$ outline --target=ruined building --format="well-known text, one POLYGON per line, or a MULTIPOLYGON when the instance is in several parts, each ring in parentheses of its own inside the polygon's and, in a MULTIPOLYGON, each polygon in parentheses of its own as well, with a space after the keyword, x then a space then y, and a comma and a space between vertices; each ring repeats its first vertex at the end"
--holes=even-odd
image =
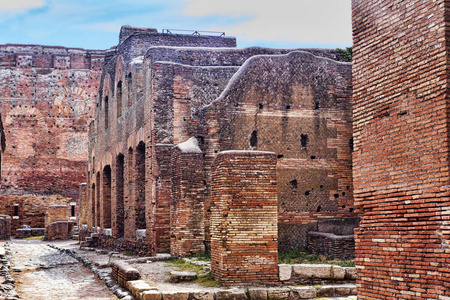
POLYGON ((353 94, 354 141, 353 170, 355 193, 355 204, 363 214, 356 240, 356 262, 358 269, 358 299, 450 299, 450 229, 449 116, 449 41, 450 2, 442 0, 432 1, 411 0, 407 1, 369 1, 353 0, 354 67, 353 94))
POLYGON ((4 124, 6 138, 8 142, 2 157, 2 173, 0 193, 0 213, 12 216, 13 235, 15 229, 27 225, 34 227, 44 227, 44 217, 49 205, 67 205, 69 213, 75 221, 78 213, 79 184, 86 181, 86 173, 85 168, 87 156, 88 126, 94 115, 95 97, 98 91, 104 56, 104 51, 33 45, 7 45, 0 45, 0 109, 4 124))
MULTIPOLYGON (((352 90, 351 63, 345 63, 337 50, 303 49, 235 48, 236 42, 233 37, 165 34, 153 30, 125 27, 121 30, 119 46, 107 52, 97 99, 94 121, 90 124, 88 178, 82 203, 82 215, 87 233, 98 233, 101 246, 152 254, 168 252, 181 256, 210 250, 215 210, 221 209, 217 191, 224 195, 227 189, 234 189, 251 174, 258 174, 260 163, 265 161, 276 166, 276 180, 261 181, 253 194, 270 192, 276 186, 277 212, 274 225, 261 219, 260 225, 275 228, 274 239, 281 250, 305 248, 307 232, 314 229, 319 219, 354 216, 351 164, 352 134, 352 90), (258 150, 244 155, 230 150, 258 150), (275 160, 270 156, 258 156, 267 151, 275 153, 275 160), (226 172, 220 168, 232 168, 226 172)), ((244 217, 235 211, 219 215, 244 217)))

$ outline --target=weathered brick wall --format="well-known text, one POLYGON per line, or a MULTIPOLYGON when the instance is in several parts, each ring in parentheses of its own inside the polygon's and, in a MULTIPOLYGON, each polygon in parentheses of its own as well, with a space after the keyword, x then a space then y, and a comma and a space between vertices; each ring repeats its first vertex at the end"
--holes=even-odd
POLYGON ((0 195, 0 214, 11 216, 11 229, 13 234, 15 233, 16 229, 21 228, 26 224, 32 228, 45 228, 45 215, 49 206, 54 205, 62 205, 66 206, 66 214, 69 215, 68 208, 67 208, 72 200, 71 198, 67 198, 59 195, 45 196, 28 195, 20 196, 4 196, 0 195))
MULTIPOLYGON (((207 129, 204 135, 205 143, 206 165, 211 164, 218 152, 231 149, 272 151, 277 153, 277 168, 279 208, 279 247, 281 251, 293 250, 306 247, 306 233, 314 228, 318 219, 348 216, 354 215, 351 164, 351 65, 317 57, 305 52, 293 52, 287 55, 269 56, 260 56, 249 59, 230 82, 221 97, 199 113, 202 120, 201 127, 207 129)), ((209 202, 205 201, 205 211, 209 209, 209 202)))
POLYGON ((204 241, 205 228, 204 227, 204 213, 205 177, 203 166, 203 154, 197 143, 196 138, 192 138, 187 141, 178 145, 173 149, 171 167, 173 173, 172 178, 172 190, 173 190, 170 208, 171 217, 170 220, 170 255, 183 257, 205 252, 204 241))
POLYGON ((69 217, 68 211, 68 207, 65 205, 50 205, 48 208, 47 213, 45 219, 45 227, 47 227, 50 223, 58 221, 68 221, 69 217))
POLYGON ((73 222, 69 221, 56 221, 48 224, 46 228, 45 235, 45 240, 66 240, 71 238, 71 234, 73 230, 74 224, 73 222))
POLYGON ((77 210, 76 208, 76 212, 75 215, 79 217, 77 224, 81 225, 82 224, 87 224, 87 217, 89 212, 88 209, 88 191, 87 184, 85 183, 81 183, 79 187, 79 195, 80 193, 79 206, 77 210))
POLYGON ((149 235, 149 243, 154 245, 156 253, 170 253, 170 213, 171 215, 170 205, 172 197, 172 174, 173 174, 171 166, 172 152, 174 145, 170 144, 155 144, 155 153, 153 165, 152 189, 155 191, 155 199, 158 201, 151 201, 151 209, 153 216, 150 221, 151 223, 151 231, 149 235))
POLYGON ((8 215, 0 215, 0 240, 10 240, 11 234, 11 217, 8 215))
MULTIPOLYGON (((204 154, 203 167, 206 176, 204 186, 204 221, 206 250, 209 250, 209 222, 210 172, 211 164, 219 151, 234 149, 250 149, 249 140, 254 124, 259 128, 270 126, 270 132, 261 135, 259 149, 274 151, 279 155, 279 176, 284 178, 280 191, 288 201, 280 202, 283 208, 279 221, 283 239, 280 243, 287 250, 305 247, 307 230, 312 229, 319 218, 342 217, 354 214, 350 166, 351 109, 351 65, 313 56, 301 63, 282 59, 277 55, 290 53, 289 49, 250 48, 240 49, 210 46, 221 46, 217 37, 196 43, 194 38, 179 39, 175 36, 138 32, 123 40, 115 53, 108 52, 100 87, 94 122, 90 125, 88 185, 89 189, 88 211, 93 211, 88 218, 89 229, 100 224, 102 185, 98 179, 106 165, 111 167, 111 214, 114 237, 123 219, 124 239, 131 243, 136 242, 138 212, 145 212, 146 243, 155 251, 166 251, 169 247, 169 214, 165 213, 168 196, 172 197, 170 185, 171 175, 167 175, 169 151, 165 145, 182 143, 192 137, 196 137, 204 154), (230 110, 220 110, 216 100, 224 90, 233 91, 240 89, 235 80, 227 87, 232 77, 248 58, 261 54, 270 54, 265 62, 274 59, 274 63, 249 72, 247 67, 238 73, 245 74, 242 87, 250 92, 241 97, 239 107, 235 107, 233 101, 228 101, 230 110), (146 145, 138 168, 145 167, 144 174, 137 176, 137 153, 139 145, 146 145), (205 117, 199 112, 207 106, 214 112, 205 117), (303 129, 306 133, 307 149, 301 149, 303 129), (146 201, 136 210, 137 199, 142 197, 144 193, 146 201), (123 210, 119 209, 123 198, 123 210), (304 156, 296 160, 299 153, 304 156), (309 200, 311 207, 305 208, 309 200)), ((342 60, 337 50, 304 49, 318 56, 342 60)))
POLYGON ((33 45, 7 45, 0 45, 0 108, 3 118, 6 137, 8 143, 3 155, 2 194, 22 194, 26 193, 49 194, 57 193, 78 199, 78 185, 85 180, 85 161, 87 157, 87 148, 88 124, 94 115, 95 96, 98 91, 103 60, 103 51, 33 45))
POLYGON ((212 168, 211 215, 211 268, 215 278, 222 281, 225 285, 252 284, 258 282, 274 282, 278 280, 277 218, 277 190, 276 167, 276 154, 271 152, 249 151, 226 151, 218 154, 212 168))
POLYGON ((449 139, 448 80, 449 68, 448 59, 450 2, 442 0, 434 1, 393 1, 383 0, 375 2, 353 0, 354 67, 353 71, 354 101, 353 111, 354 125, 354 151, 353 156, 355 196, 355 204, 363 214, 356 240, 356 263, 358 267, 358 299, 446 299, 450 297, 449 194, 449 139))

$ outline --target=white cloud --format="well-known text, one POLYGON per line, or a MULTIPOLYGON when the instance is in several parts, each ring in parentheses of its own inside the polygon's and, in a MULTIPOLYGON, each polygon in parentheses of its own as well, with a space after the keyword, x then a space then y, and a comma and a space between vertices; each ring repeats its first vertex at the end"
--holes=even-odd
POLYGON ((259 0, 261 1, 247 0, 185 0, 187 4, 185 13, 190 16, 207 17, 211 15, 228 16, 234 18, 245 17, 245 20, 231 25, 216 25, 210 29, 225 31, 229 35, 233 35, 252 40, 295 41, 303 43, 344 44, 351 45, 352 41, 351 34, 351 0, 259 0))
POLYGON ((40 7, 46 4, 45 3, 45 2, 41 0, 13 0, 15 1, 9 0, 0 0, 0 11, 19 12, 25 11, 32 8, 40 7))

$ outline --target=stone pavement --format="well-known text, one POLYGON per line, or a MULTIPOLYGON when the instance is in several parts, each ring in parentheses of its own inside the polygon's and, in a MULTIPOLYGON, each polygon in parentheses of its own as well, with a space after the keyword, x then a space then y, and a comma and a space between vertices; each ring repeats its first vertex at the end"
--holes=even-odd
MULTIPOLYGON (((178 268, 168 266, 166 261, 158 261, 158 259, 167 259, 167 256, 151 257, 144 258, 124 255, 99 249, 87 248, 80 249, 78 243, 71 241, 52 241, 53 246, 81 261, 103 280, 119 299, 152 299, 159 300, 164 299, 177 300, 200 299, 241 299, 245 300, 252 299, 312 299, 316 298, 325 299, 356 299, 356 288, 354 284, 318 285, 302 285, 265 286, 249 287, 240 286, 234 287, 205 287, 189 281, 171 282, 171 275, 178 268), (111 277, 114 277, 112 266, 116 268, 127 268, 123 270, 124 274, 133 269, 131 280, 122 282, 118 286, 117 281, 111 282, 111 277), (140 278, 136 280, 136 272, 140 278)), ((122 278, 127 276, 122 274, 122 278)), ((205 270, 209 269, 206 265, 205 270)))
MULTIPOLYGON (((229 299, 305 299, 356 299, 355 293, 356 289, 353 284, 301 286, 295 285, 246 287, 242 286, 230 287, 203 287, 195 282, 170 279, 175 275, 178 268, 167 266, 167 262, 156 260, 167 259, 167 255, 152 258, 132 257, 97 249, 81 250, 76 241, 54 241, 50 243, 38 240, 14 240, 0 245, 0 262, 5 263, 0 269, 0 279, 3 283, 0 287, 0 299, 37 299, 125 299, 177 300, 200 299, 210 300, 229 299), (111 265, 132 270, 134 275, 120 285, 113 278, 111 265), (2 256, 4 249, 7 253, 2 256), (8 266, 11 259, 11 267, 8 266), (169 281, 180 281, 175 283, 169 281)), ((180 276, 188 278, 183 272, 180 276)), ((208 271, 207 263, 203 268, 208 271)))

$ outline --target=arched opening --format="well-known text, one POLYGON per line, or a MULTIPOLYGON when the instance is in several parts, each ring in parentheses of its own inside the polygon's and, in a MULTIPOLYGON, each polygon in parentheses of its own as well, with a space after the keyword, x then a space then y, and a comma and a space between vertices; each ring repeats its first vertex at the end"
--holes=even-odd
POLYGON ((136 218, 136 229, 146 229, 145 210, 145 150, 145 144, 141 141, 138 145, 136 149, 136 174, 135 178, 136 182, 135 186, 136 188, 136 194, 135 192, 136 198, 135 206, 136 218))
POLYGON ((119 81, 117 84, 116 96, 117 108, 117 116, 118 118, 122 116, 122 93, 123 95, 122 88, 122 81, 119 81))
POLYGON ((103 181, 102 192, 103 200, 102 198, 103 210, 103 228, 111 228, 111 167, 108 165, 104 167, 103 172, 103 181))
POLYGON ((132 73, 130 72, 127 77, 127 88, 128 102, 128 106, 129 108, 132 104, 132 73))
POLYGON ((250 137, 249 143, 252 148, 257 147, 258 139, 257 131, 253 131, 250 137))
POLYGON ((301 147, 305 149, 307 148, 308 140, 309 142, 308 135, 306 134, 301 134, 300 138, 301 146, 301 147))
POLYGON ((94 225, 95 227, 99 227, 100 225, 100 186, 100 172, 97 172, 96 178, 96 182, 95 184, 97 188, 96 190, 95 201, 95 210, 96 208, 95 215, 95 220, 94 225))
POLYGON ((95 227, 95 208, 96 208, 95 204, 96 188, 95 183, 92 184, 91 193, 91 207, 92 227, 95 227))
POLYGON ((124 237, 124 154, 118 154, 116 162, 116 170, 117 168, 116 175, 116 213, 117 217, 116 226, 117 237, 124 237))
POLYGON ((105 129, 108 129, 109 125, 109 109, 108 96, 106 96, 104 100, 105 107, 103 108, 105 109, 104 113, 105 129))

